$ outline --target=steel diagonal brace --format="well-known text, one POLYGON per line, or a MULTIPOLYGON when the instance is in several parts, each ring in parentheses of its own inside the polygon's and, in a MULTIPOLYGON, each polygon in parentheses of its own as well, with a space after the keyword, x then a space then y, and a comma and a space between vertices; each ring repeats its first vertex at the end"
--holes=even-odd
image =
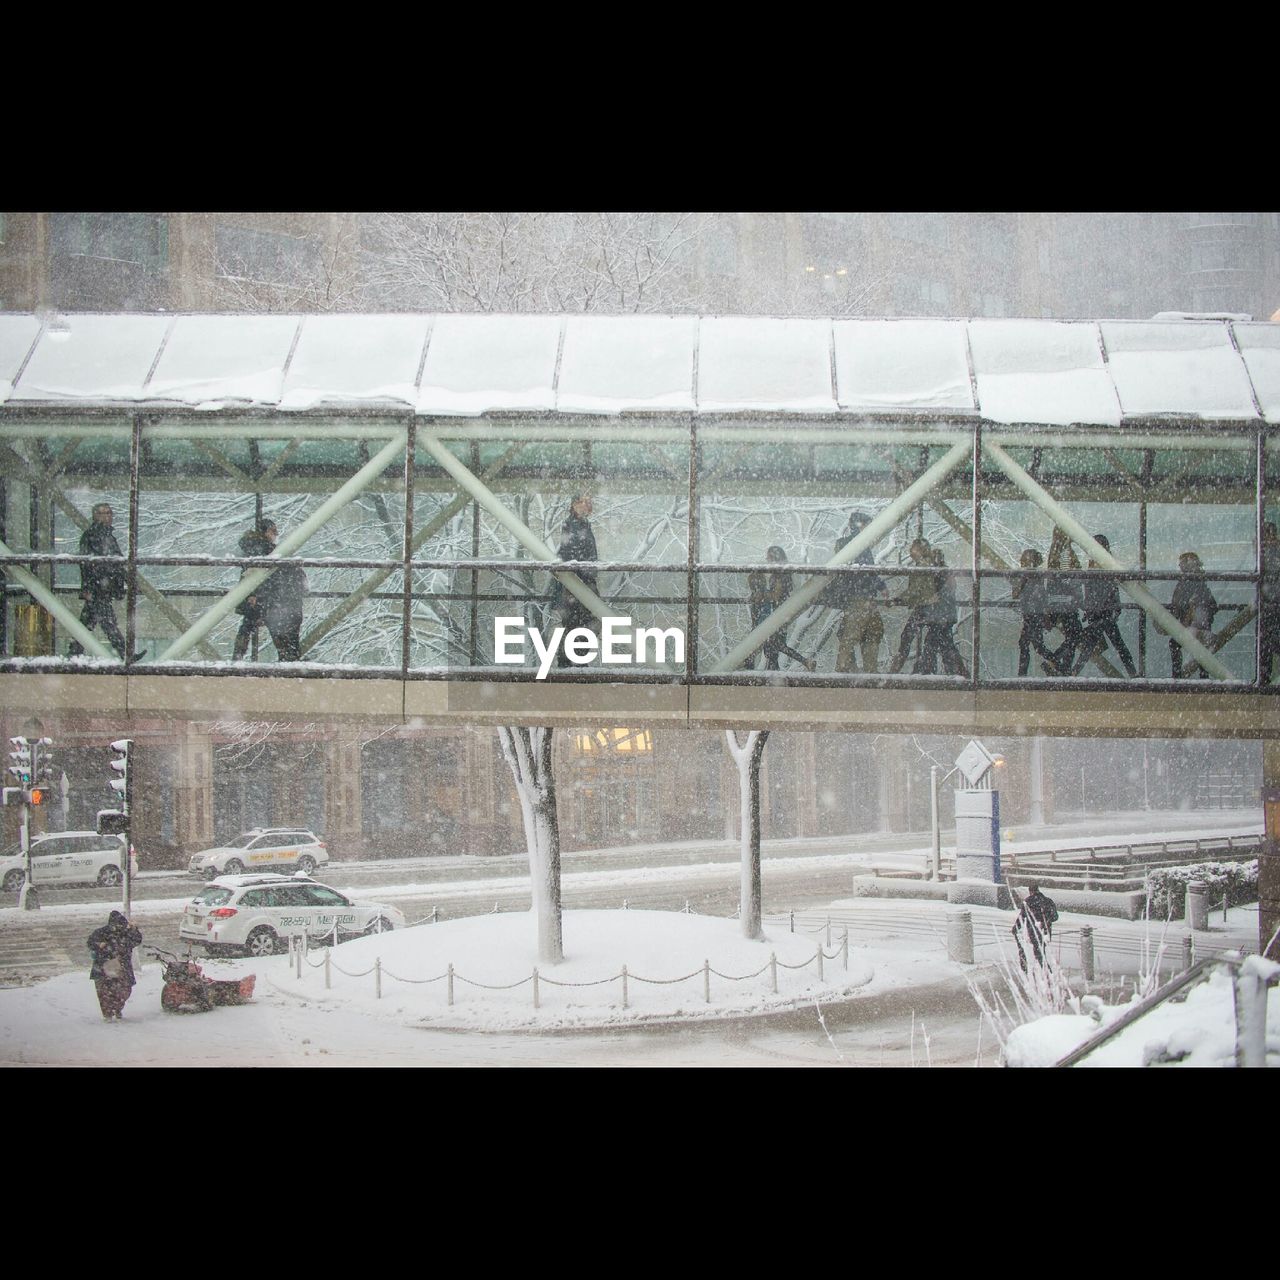
MULTIPOLYGON (((398 572, 398 568, 374 571, 353 593, 340 603, 305 636, 301 643, 301 652, 305 654, 383 585, 392 574, 398 572)), ((443 528, 473 500, 472 495, 464 490, 415 534, 411 544, 411 551, 416 552, 443 528)), ((484 471, 484 478, 491 480, 497 478, 509 463, 524 447, 523 442, 515 442, 484 471)), ((448 626, 450 620, 428 598, 423 601, 448 626)))
MULTIPOLYGON (((291 555, 334 515, 345 507, 370 485, 406 448, 407 432, 397 431, 379 452, 293 531, 282 538, 272 553, 271 558, 280 559, 291 555)), ((201 640, 242 601, 252 594, 274 570, 268 569, 252 569, 234 587, 208 610, 182 635, 177 638, 160 656, 159 661, 175 659, 184 655, 201 640)))
MULTIPOLYGON (((1122 571, 1130 567, 1122 564, 1095 540, 1080 522, 1027 473, 1000 445, 984 440, 983 450, 1022 493, 1043 510, 1058 528, 1085 551, 1103 569, 1122 571)), ((1180 622, 1142 584, 1121 580, 1119 587, 1135 601, 1162 631, 1188 651, 1202 669, 1218 679, 1230 681, 1236 678, 1187 627, 1180 622)))
MULTIPOLYGON (((97 657, 111 660, 115 657, 41 581, 20 565, 6 564, 2 569, 24 588, 52 615, 62 624, 85 649, 97 657)), ((0 554, 7 555, 15 554, 0 540, 0 554)))
MULTIPOLYGON (((972 441, 966 440, 952 445, 948 452, 899 495, 858 534, 825 564, 823 568, 834 568, 850 564, 864 551, 873 547, 954 470, 972 455, 972 441)), ((711 674, 726 674, 735 670, 769 638, 784 627, 818 597, 832 579, 819 571, 796 590, 759 624, 711 670, 711 674)))
MULTIPOLYGON (((558 563, 557 554, 504 505, 491 490, 449 451, 438 438, 427 432, 419 432, 418 440, 444 470, 450 474, 475 501, 509 531, 534 559, 547 564, 558 563)), ((563 584, 566 589, 598 618, 612 616, 608 605, 573 572, 553 572, 553 576, 563 584)))
MULTIPOLYGON (((50 477, 51 473, 40 471, 19 453, 8 446, 3 446, 3 453, 18 463, 29 482, 48 495, 70 520, 83 532, 91 523, 50 477)), ((136 578, 138 591, 152 603, 168 621, 181 631, 189 627, 190 623, 183 613, 170 603, 160 591, 139 570, 136 578)), ((210 659, 216 659, 218 655, 214 649, 205 642, 199 647, 210 659)))

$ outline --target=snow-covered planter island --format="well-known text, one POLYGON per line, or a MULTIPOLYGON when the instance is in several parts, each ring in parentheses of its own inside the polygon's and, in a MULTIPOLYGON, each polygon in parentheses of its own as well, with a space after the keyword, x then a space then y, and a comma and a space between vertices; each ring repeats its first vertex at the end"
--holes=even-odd
POLYGON ((474 917, 354 941, 330 953, 330 988, 324 988, 323 952, 310 950, 299 979, 287 956, 259 962, 236 961, 235 967, 258 971, 260 994, 313 1001, 321 1007, 341 1007, 413 1025, 482 1030, 549 1030, 601 1028, 748 1016, 846 1000, 899 987, 961 977, 961 969, 940 958, 911 957, 850 946, 847 970, 839 936, 827 947, 823 938, 777 930, 757 940, 743 938, 737 920, 661 911, 614 910, 564 912, 564 961, 554 965, 539 963, 536 933, 526 912, 474 917), (376 994, 376 961, 381 975, 381 998, 376 994), (820 978, 816 951, 824 951, 820 978), (449 966, 454 998, 449 1004, 449 966), (538 969, 536 1008, 533 974, 538 969))

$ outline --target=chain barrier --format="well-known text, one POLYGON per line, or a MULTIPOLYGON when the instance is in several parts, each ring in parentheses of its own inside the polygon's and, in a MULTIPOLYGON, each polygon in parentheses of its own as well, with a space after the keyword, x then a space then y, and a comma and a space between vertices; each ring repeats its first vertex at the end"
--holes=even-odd
MULTIPOLYGON (((331 940, 321 960, 314 962, 310 958, 307 937, 291 938, 291 950, 312 969, 334 969, 346 978, 359 979, 375 974, 376 994, 381 999, 381 981, 383 977, 408 985, 428 985, 448 979, 448 1005, 453 1006, 454 981, 485 991, 508 991, 533 983, 534 1007, 539 1008, 538 991, 541 983, 555 987, 584 989, 621 981, 623 1008, 628 1007, 627 986, 632 981, 658 986, 675 985, 701 976, 704 981, 704 999, 710 1003, 710 976, 729 982, 752 981, 769 971, 772 976, 772 992, 777 994, 777 968, 799 971, 817 962, 819 978, 823 977, 822 960, 835 960, 844 955, 847 942, 828 953, 820 944, 812 957, 798 964, 788 964, 777 959, 775 952, 759 969, 744 975, 729 975, 712 968, 707 960, 699 969, 671 978, 648 978, 631 972, 625 964, 618 974, 596 980, 574 982, 550 978, 534 969, 531 975, 507 984, 489 984, 466 978, 449 965, 446 972, 431 978, 407 978, 394 974, 382 965, 380 957, 367 969, 354 973, 343 969, 332 961, 332 948, 337 945, 338 927, 335 921, 334 929, 321 937, 331 940)), ((408 928, 439 921, 439 908, 433 908, 431 915, 404 927, 408 928)), ((815 929, 801 925, 806 932, 830 932, 830 919, 815 929)), ((791 929, 795 932, 794 913, 790 913, 791 929)), ((502 909, 496 902, 490 915, 502 909)), ((687 901, 683 912, 690 913, 687 901)), ((326 971, 326 987, 330 976, 326 971)))

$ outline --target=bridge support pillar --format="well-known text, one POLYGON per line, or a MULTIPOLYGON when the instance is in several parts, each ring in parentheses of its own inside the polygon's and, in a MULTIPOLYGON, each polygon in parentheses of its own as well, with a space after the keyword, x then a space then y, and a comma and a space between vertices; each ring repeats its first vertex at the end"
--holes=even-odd
POLYGON ((207 733, 191 733, 189 729, 177 744, 174 778, 174 821, 176 842, 185 851, 207 848, 214 840, 213 807, 213 742, 207 733))
POLYGON ((326 747, 326 785, 325 789, 326 835, 331 857, 346 858, 361 845, 363 838, 362 809, 362 753, 358 743, 330 742, 326 747))

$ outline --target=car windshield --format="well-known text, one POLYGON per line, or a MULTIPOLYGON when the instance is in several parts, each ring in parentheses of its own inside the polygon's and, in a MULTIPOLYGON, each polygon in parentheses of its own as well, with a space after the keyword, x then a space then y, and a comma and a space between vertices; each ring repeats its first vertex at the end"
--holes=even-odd
POLYGON ((230 899, 232 891, 226 887, 212 886, 197 894, 193 900, 195 904, 214 906, 223 904, 230 899))

